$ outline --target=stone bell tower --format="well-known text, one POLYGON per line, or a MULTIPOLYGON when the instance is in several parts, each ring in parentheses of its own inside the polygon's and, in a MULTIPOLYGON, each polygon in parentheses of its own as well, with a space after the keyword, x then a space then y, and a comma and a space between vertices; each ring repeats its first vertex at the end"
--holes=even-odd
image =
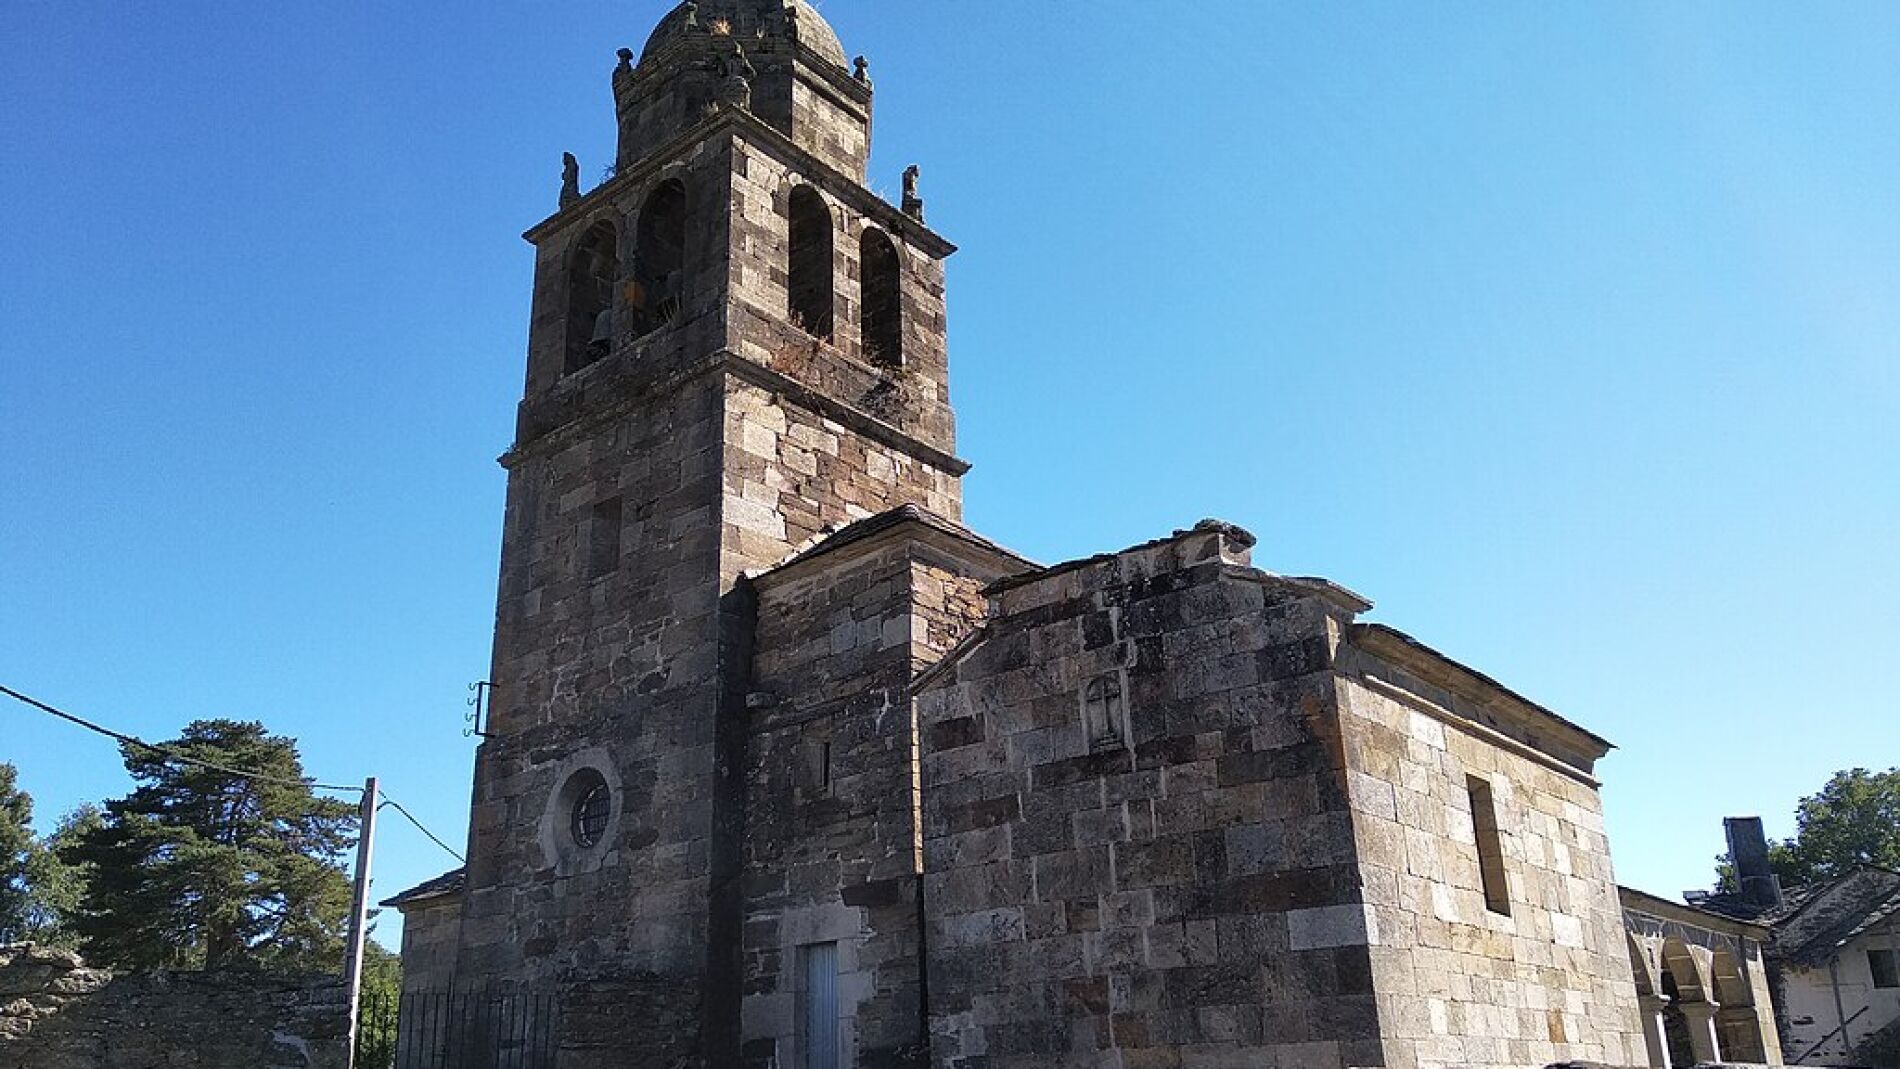
POLYGON ((679 1057, 731 1065, 739 995, 740 858, 746 794, 737 774, 753 634, 744 573, 773 566, 821 532, 906 503, 959 519, 961 474, 947 389, 943 261, 954 247, 926 228, 908 179, 904 206, 892 206, 865 187, 873 91, 864 62, 851 63, 834 32, 805 0, 703 0, 666 13, 638 56, 624 48, 612 77, 619 141, 614 177, 583 193, 571 161, 559 211, 526 233, 537 254, 525 391, 511 449, 489 719, 476 767, 469 859, 453 972, 457 986, 589 984, 620 1048, 651 1051, 653 1065, 679 1057))

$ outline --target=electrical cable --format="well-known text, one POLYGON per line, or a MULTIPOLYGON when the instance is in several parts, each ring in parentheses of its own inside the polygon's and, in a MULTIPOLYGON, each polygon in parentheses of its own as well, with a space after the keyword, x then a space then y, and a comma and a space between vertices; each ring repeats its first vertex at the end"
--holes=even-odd
POLYGON ((133 747, 153 752, 169 759, 256 781, 330 791, 364 792, 362 786, 327 784, 308 778, 294 778, 277 776, 234 768, 205 760, 116 731, 64 711, 0 684, 0 693, 48 714, 133 747))
MULTIPOLYGON (((171 748, 150 743, 131 735, 117 731, 67 712, 0 684, 0 693, 37 710, 114 740, 124 745, 152 752, 170 760, 193 765, 246 779, 289 786, 301 786, 316 790, 363 793, 366 788, 361 786, 327 784, 311 779, 295 779, 233 768, 186 754, 171 748)), ((382 804, 377 808, 393 807, 434 843, 465 864, 463 856, 445 843, 398 802, 384 793, 382 804)))
POLYGON ((466 865, 466 859, 426 827, 404 807, 383 791, 383 800, 378 809, 393 807, 413 825, 434 843, 462 863, 466 865))

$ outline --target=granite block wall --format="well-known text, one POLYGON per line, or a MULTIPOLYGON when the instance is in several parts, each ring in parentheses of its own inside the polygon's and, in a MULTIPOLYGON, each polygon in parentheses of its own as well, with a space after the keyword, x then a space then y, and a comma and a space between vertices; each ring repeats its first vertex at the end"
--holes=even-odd
POLYGON ((1341 611, 1315 590, 1281 585, 1245 566, 1251 538, 1233 528, 1213 527, 1003 587, 981 639, 928 681, 917 698, 923 754, 925 885, 933 1062, 942 1067, 1377 1064, 1380 1034, 1342 763, 1331 718, 1335 695, 1328 662, 1341 611), (1092 697, 1119 693, 1104 717, 1089 707, 1092 697))
POLYGON ((984 605, 975 588, 1015 565, 982 547, 965 547, 919 520, 901 520, 872 536, 830 549, 758 579, 759 622, 744 778, 748 792, 745 864, 745 1065, 802 1065, 808 998, 799 968, 801 948, 821 943, 837 944, 841 1064, 870 1068, 921 1065, 924 1033, 916 729, 907 689, 915 669, 942 656, 972 628, 984 605))
MULTIPOLYGON (((1527 1066, 1574 1060, 1641 1066, 1646 1060, 1623 924, 1596 784, 1587 771, 1512 736, 1533 737, 1516 697, 1474 684, 1454 692, 1452 667, 1413 648, 1356 628, 1342 678, 1342 732, 1358 858, 1370 922, 1369 943, 1387 1066, 1527 1066), (1488 902, 1472 804, 1472 781, 1487 784, 1496 819, 1506 902, 1488 902)), ((1551 752, 1576 752, 1582 744, 1555 737, 1579 730, 1547 718, 1536 725, 1551 752)))

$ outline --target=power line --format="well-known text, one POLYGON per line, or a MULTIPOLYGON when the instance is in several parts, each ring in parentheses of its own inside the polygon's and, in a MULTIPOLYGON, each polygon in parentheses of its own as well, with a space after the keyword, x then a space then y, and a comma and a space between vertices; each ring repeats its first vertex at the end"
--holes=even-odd
POLYGON ((393 807, 413 825, 438 846, 462 863, 466 864, 466 859, 459 853, 438 837, 425 826, 404 807, 385 793, 383 802, 379 809, 393 807))
MULTIPOLYGON (((344 791, 362 794, 366 788, 362 786, 326 784, 307 778, 301 779, 271 775, 232 767, 198 758, 169 747, 157 745, 67 712, 0 684, 1 693, 37 710, 132 747, 155 753, 170 760, 206 768, 226 774, 256 781, 328 791, 344 791)), ((459 861, 466 863, 463 856, 445 843, 399 803, 385 794, 382 807, 393 807, 428 838, 459 861)))
POLYGON ((291 786, 301 786, 318 790, 360 792, 365 789, 361 786, 326 784, 307 778, 284 777, 234 768, 198 758, 171 748, 150 743, 138 738, 106 727, 64 711, 0 684, 0 692, 38 710, 115 740, 126 745, 156 753, 169 759, 256 781, 291 786))

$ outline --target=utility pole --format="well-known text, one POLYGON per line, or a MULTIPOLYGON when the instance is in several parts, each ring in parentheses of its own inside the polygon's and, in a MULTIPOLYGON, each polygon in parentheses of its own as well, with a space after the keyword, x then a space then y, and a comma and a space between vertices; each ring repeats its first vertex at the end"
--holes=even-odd
POLYGON ((362 796, 359 823, 359 839, 346 955, 345 974, 348 1002, 348 1064, 354 1069, 361 1012, 361 990, 368 915, 371 862, 376 817, 379 799, 378 778, 370 777, 366 781, 362 796))

